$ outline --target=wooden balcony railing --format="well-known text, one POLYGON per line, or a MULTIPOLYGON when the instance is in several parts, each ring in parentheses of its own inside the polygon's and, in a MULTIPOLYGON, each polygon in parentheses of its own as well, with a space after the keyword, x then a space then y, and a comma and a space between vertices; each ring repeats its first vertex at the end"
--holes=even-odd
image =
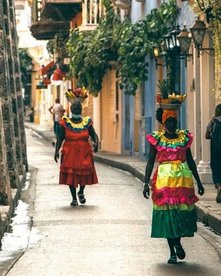
POLYGON ((82 4, 82 24, 81 29, 84 30, 88 30, 95 29, 99 24, 101 19, 105 14, 105 8, 103 4, 102 5, 102 0, 84 0, 82 4))

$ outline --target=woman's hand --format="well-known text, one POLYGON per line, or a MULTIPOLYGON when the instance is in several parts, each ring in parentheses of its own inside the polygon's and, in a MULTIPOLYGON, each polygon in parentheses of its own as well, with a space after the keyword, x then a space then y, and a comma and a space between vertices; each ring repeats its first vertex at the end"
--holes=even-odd
POLYGON ((96 143, 93 144, 93 150, 95 154, 98 150, 98 144, 96 143))
POLYGON ((149 199, 150 191, 150 189, 148 183, 145 183, 143 189, 143 196, 147 199, 149 199))
POLYGON ((198 194, 202 196, 204 193, 204 188, 202 184, 203 183, 199 183, 197 184, 198 188, 198 194))
POLYGON ((59 158, 59 152, 55 151, 54 158, 55 162, 57 162, 59 158))

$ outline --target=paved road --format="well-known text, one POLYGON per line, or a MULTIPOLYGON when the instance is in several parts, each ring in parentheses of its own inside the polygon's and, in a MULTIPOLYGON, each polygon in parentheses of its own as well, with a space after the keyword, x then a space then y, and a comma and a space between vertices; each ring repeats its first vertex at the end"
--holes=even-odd
POLYGON ((31 231, 30 246, 20 257, 7 275, 12 276, 20 275, 25 276, 78 276, 132 276, 185 275, 216 276, 220 274, 221 268, 220 258, 210 242, 214 242, 213 235, 204 230, 203 226, 199 224, 199 232, 194 238, 184 239, 183 243, 187 253, 186 259, 175 266, 166 264, 168 253, 165 239, 150 239, 151 201, 145 200, 142 196, 142 183, 129 174, 98 163, 96 166, 100 183, 86 189, 87 204, 75 208, 68 206, 71 200, 68 187, 57 184, 59 165, 53 161, 53 148, 49 143, 35 135, 32 131, 28 129, 27 134, 29 164, 33 167, 37 168, 37 172, 32 174, 32 181, 29 196, 33 200, 33 210, 30 210, 30 214, 33 218, 33 226, 31 231))

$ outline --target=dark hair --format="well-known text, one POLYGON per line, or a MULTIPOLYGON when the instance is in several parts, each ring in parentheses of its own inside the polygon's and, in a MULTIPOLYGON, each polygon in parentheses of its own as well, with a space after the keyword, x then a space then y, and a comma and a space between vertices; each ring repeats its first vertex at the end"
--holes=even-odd
POLYGON ((60 103, 60 101, 57 97, 55 100, 55 103, 60 103))
POLYGON ((215 115, 216 117, 221 115, 221 104, 218 104, 215 109, 215 115))
POLYGON ((157 107, 155 118, 156 116, 157 121, 161 123, 162 125, 162 120, 163 110, 160 106, 158 109, 157 107))
POLYGON ((79 101, 75 101, 72 105, 71 103, 71 113, 76 115, 80 115, 82 112, 82 106, 80 102, 79 101))

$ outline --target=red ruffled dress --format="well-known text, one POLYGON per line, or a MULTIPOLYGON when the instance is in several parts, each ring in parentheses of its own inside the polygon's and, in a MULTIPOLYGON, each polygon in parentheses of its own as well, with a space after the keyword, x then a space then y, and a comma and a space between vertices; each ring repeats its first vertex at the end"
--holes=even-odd
POLYGON ((93 123, 89 116, 83 118, 82 122, 77 124, 72 122, 70 118, 64 116, 59 122, 60 125, 64 127, 65 133, 65 139, 62 148, 61 160, 60 171, 59 184, 73 185, 76 189, 79 183, 82 186, 94 184, 98 183, 98 181, 93 159, 93 153, 91 145, 89 142, 89 128, 93 123))
POLYGON ((192 134, 187 130, 180 130, 178 133, 178 137, 174 139, 169 139, 164 136, 164 132, 154 132, 146 136, 147 141, 154 146, 157 151, 157 159, 159 164, 154 174, 152 182, 152 197, 153 203, 152 226, 151 237, 162 238, 192 237, 197 230, 196 220, 197 220, 195 204, 198 200, 198 198, 195 194, 192 175, 192 171, 190 170, 186 161, 186 152, 188 148, 190 148, 193 138, 192 134))

